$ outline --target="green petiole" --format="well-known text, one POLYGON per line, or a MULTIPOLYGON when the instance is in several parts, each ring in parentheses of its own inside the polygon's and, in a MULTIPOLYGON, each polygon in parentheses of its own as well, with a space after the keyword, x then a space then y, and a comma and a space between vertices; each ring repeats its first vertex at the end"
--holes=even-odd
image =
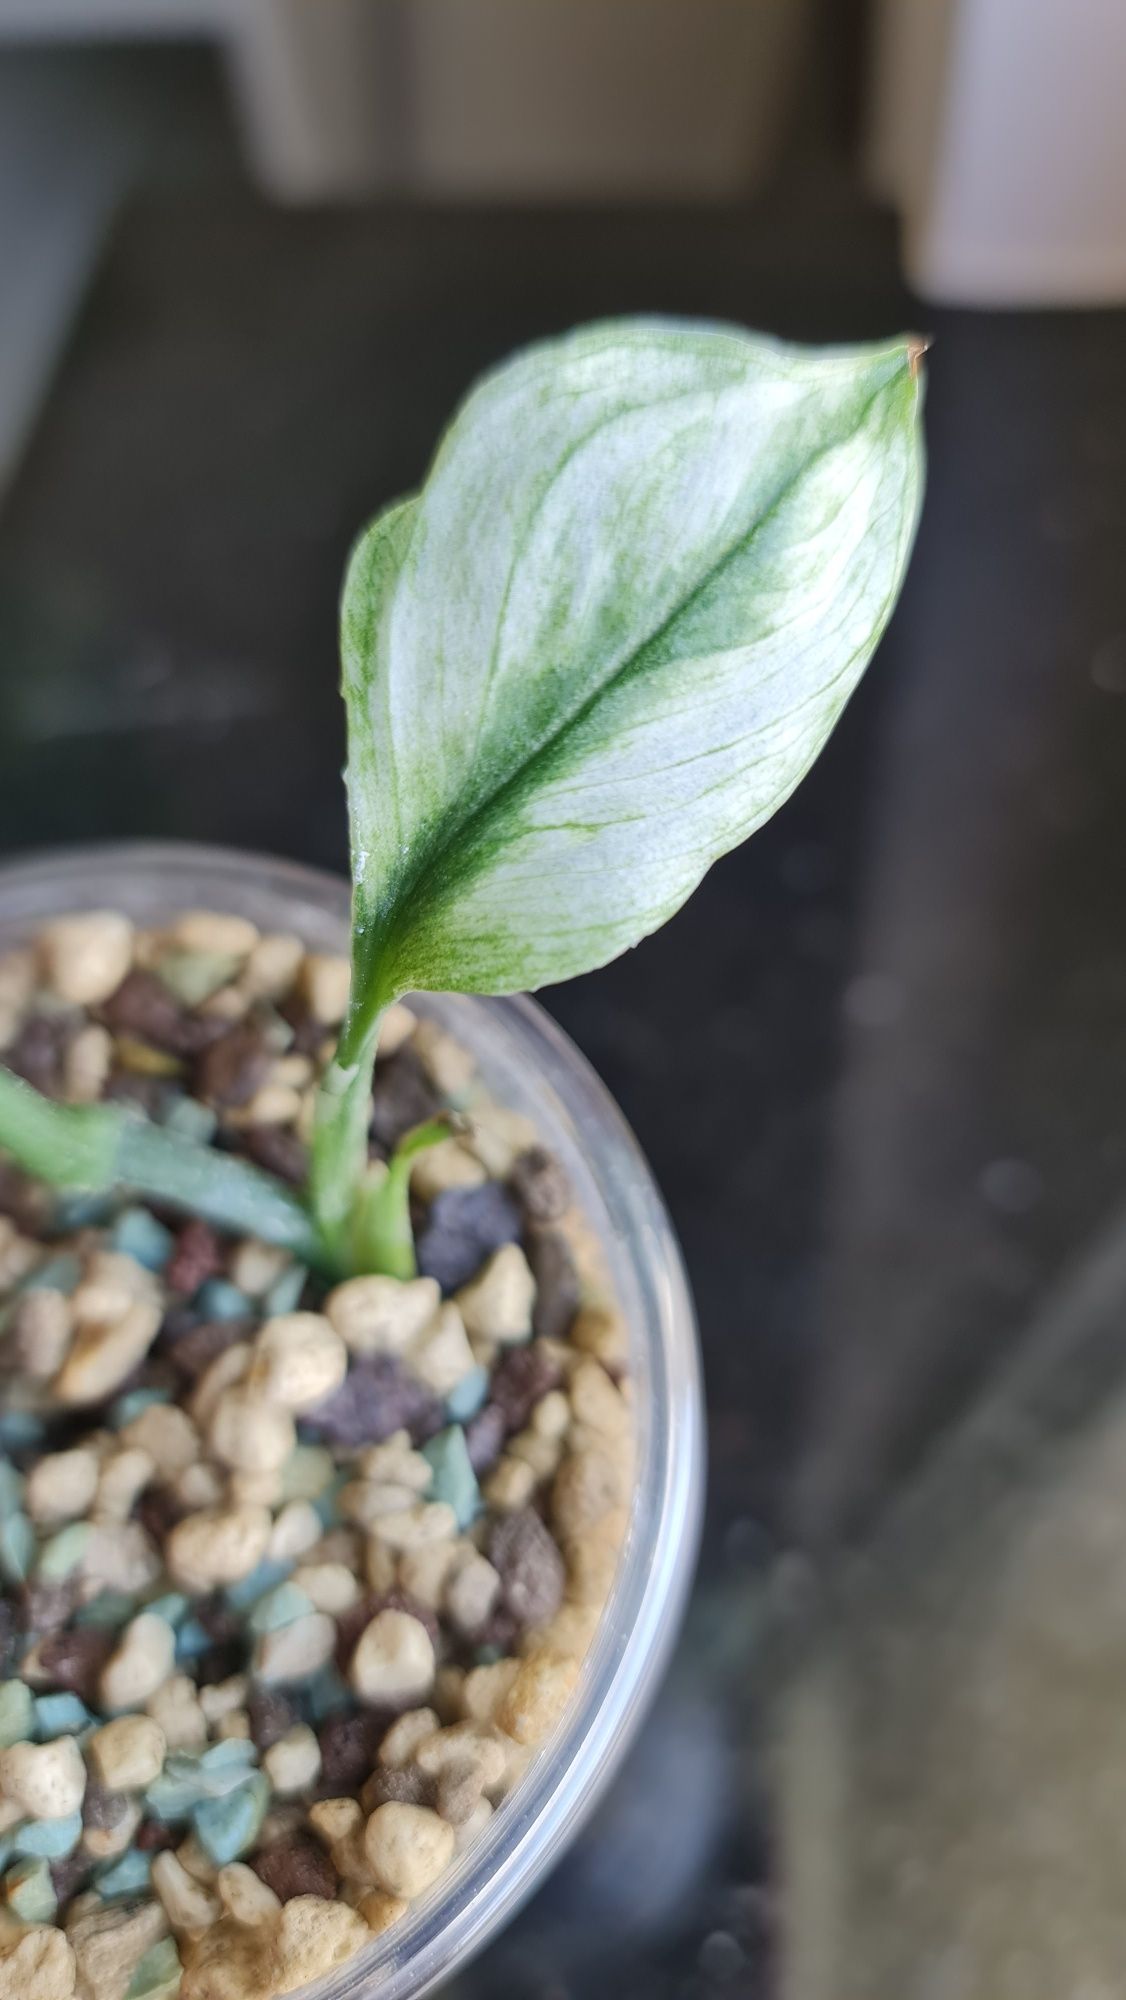
POLYGON ((364 1178, 367 1168, 372 1085, 381 1014, 361 1022, 350 1009, 334 1057, 323 1074, 317 1096, 310 1174, 310 1203, 325 1241, 341 1252, 346 1244, 355 1208, 363 1198, 364 1178))

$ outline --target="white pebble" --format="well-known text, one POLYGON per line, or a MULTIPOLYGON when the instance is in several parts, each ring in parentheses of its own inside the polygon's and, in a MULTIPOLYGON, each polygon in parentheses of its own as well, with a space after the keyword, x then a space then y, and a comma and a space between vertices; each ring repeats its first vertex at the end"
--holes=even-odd
POLYGON ((240 1925, 253 1928, 272 1923, 281 1911, 281 1901, 273 1891, 246 1863, 234 1862, 224 1865, 218 1872, 215 1885, 224 1909, 240 1925))
POLYGON ((421 1895, 440 1875, 453 1856, 455 1844, 454 1830, 431 1809, 392 1802, 379 1806, 367 1822, 364 1839, 366 1858, 378 1885, 391 1894, 409 1899, 421 1895))
POLYGON ((401 1355, 432 1321, 440 1303, 440 1288, 434 1279, 425 1277, 405 1282, 386 1276, 365 1276, 347 1280, 332 1291, 325 1302, 325 1315, 350 1349, 357 1354, 380 1353, 401 1355))
POLYGON ((248 1237, 237 1245, 231 1255, 229 1266, 229 1275, 232 1282, 249 1297, 257 1298, 270 1289, 290 1263, 290 1254, 287 1250, 248 1237))
POLYGON ((285 1561, 292 1560, 314 1548, 323 1535, 323 1523, 310 1501, 295 1500, 283 1507, 275 1519, 267 1549, 267 1556, 270 1560, 285 1561))
POLYGON ((175 1851, 177 1858, 190 1877, 208 1887, 213 1887, 219 1869, 193 1831, 187 1834, 175 1851))
POLYGON ((423 1707, 406 1711, 391 1725, 381 1741, 378 1754, 379 1762, 383 1767, 391 1769, 401 1768, 412 1762, 418 1745, 437 1732, 440 1727, 439 1718, 432 1708, 423 1707))
POLYGON ((464 1094, 476 1076, 476 1062, 471 1053, 458 1041, 432 1020, 422 1019, 415 1025, 414 1046, 438 1090, 448 1097, 457 1098, 464 1094))
POLYGON ((424 1502, 407 1509, 379 1517, 372 1526, 372 1537, 398 1553, 418 1549, 428 1543, 444 1541, 456 1534, 457 1522, 453 1508, 446 1502, 424 1502))
POLYGON ((440 1397, 446 1396, 477 1366, 458 1306, 452 1300, 442 1305, 435 1319, 411 1347, 406 1357, 407 1365, 413 1374, 440 1397))
POLYGON ((518 1343, 530 1337, 536 1286, 526 1257, 519 1244, 509 1243, 495 1251, 476 1278, 456 1293, 456 1301, 466 1328, 470 1334, 504 1344, 518 1343))
POLYGON ((245 1018, 252 1004, 251 996, 238 985, 229 984, 221 987, 201 1003, 198 1010, 203 1015, 233 1023, 245 1018))
MULTIPOLYGON (((72 1310, 69 1298, 55 1289, 43 1287, 25 1293, 18 1299, 9 1327, 9 1338, 20 1370, 37 1381, 48 1381, 62 1365, 69 1347, 72 1331, 72 1310)), ((0 1287, 7 1281, 0 1250, 0 1287)), ((0 1217, 0 1233, 8 1220, 0 1217)))
POLYGON ((310 952, 304 959, 300 974, 300 983, 310 1011, 318 1021, 333 1028, 343 1021, 347 1009, 350 987, 350 964, 346 957, 310 952))
POLYGON ((411 1193, 424 1202, 429 1202, 439 1194, 451 1188, 465 1188, 483 1185, 488 1177, 484 1166, 459 1138, 451 1137, 425 1149, 416 1156, 411 1168, 411 1193))
POLYGON ((190 1875, 176 1854, 167 1850, 157 1854, 152 1865, 152 1883, 173 1931, 190 1937, 200 1935, 218 1921, 222 1911, 220 1899, 210 1888, 190 1875))
POLYGON ((87 1769, 74 1736, 61 1736, 42 1745, 20 1742, 0 1752, 0 1790, 34 1819, 65 1819, 80 1807, 85 1793, 87 1769))
POLYGON ((312 1729, 304 1724, 298 1724, 276 1741, 264 1754, 263 1767, 275 1792, 283 1796, 289 1796, 310 1788, 317 1780, 321 1767, 321 1754, 317 1738, 312 1729))
POLYGON ((293 985, 304 955, 304 948, 300 939, 293 934, 275 933, 262 936, 253 946, 239 976, 239 984, 250 997, 276 1001, 283 998, 293 985))
POLYGON ((0 954, 0 1005, 9 1006, 18 1011, 23 1009, 32 998, 37 981, 36 955, 31 947, 18 947, 0 954))
POLYGON ((503 1454, 483 1483, 482 1492, 489 1506, 503 1512, 515 1512, 527 1505, 535 1489, 536 1479, 532 1466, 522 1459, 503 1454))
POLYGON ((483 1795, 477 1802, 468 1817, 455 1831, 455 1845, 458 1853, 471 1846, 485 1829, 493 1814, 494 1809, 492 1803, 483 1795))
POLYGON ((178 918, 171 932, 172 939, 184 951, 221 956, 241 957, 250 953, 259 941, 257 926, 247 919, 233 914, 199 910, 185 913, 178 918))
POLYGON ((228 1481, 228 1496, 232 1505, 245 1506, 263 1506, 272 1509, 281 1501, 283 1475, 282 1468, 272 1468, 259 1471, 231 1470, 228 1481))
MULTIPOLYGON (((472 1548, 472 1544, 460 1539, 428 1543, 404 1553, 398 1565, 398 1580, 404 1590, 435 1611, 440 1610, 448 1580, 472 1548)), ((371 1547, 382 1546, 373 1540, 371 1547)))
POLYGON ((23 1236, 8 1217, 0 1215, 0 1287, 6 1288, 15 1283, 36 1265, 42 1256, 43 1246, 34 1240, 23 1236))
POLYGON ((82 1028, 66 1047, 63 1063, 64 1093, 68 1101, 79 1104, 96 1102, 100 1097, 111 1069, 113 1056, 113 1041, 108 1031, 99 1024, 91 1022, 82 1028))
POLYGON ((170 1625, 156 1614, 143 1612, 133 1619, 126 1628, 119 1644, 102 1671, 99 1683, 100 1704, 109 1711, 132 1709, 143 1705, 172 1672, 175 1653, 175 1635, 170 1625))
POLYGON ((222 1396, 226 1390, 242 1382, 250 1366, 252 1350, 248 1342, 236 1342, 217 1356, 199 1379, 192 1393, 189 1409, 191 1417, 201 1431, 206 1431, 222 1396))
POLYGON ((484 1788, 491 1790, 503 1783, 508 1767, 508 1750, 490 1725, 470 1720, 464 1720, 451 1726, 438 1729, 415 1745, 414 1762, 425 1776, 438 1777, 446 1770, 469 1768, 479 1776, 484 1788))
POLYGON ((291 1125, 300 1114, 302 1105, 301 1092, 278 1080, 271 1080, 260 1087, 245 1106, 236 1111, 228 1111, 229 1122, 245 1125, 291 1125))
POLYGON ((529 1428, 510 1438, 506 1446, 506 1452, 512 1458, 526 1462, 530 1467, 537 1483, 552 1477, 559 1467, 564 1451, 563 1441, 559 1439, 550 1439, 529 1428))
POLYGON ((539 1136, 533 1121, 523 1114, 487 1101, 474 1104, 470 1113, 467 1141, 492 1178, 502 1180, 507 1179, 518 1156, 537 1144, 539 1136))
POLYGON ((218 1469, 206 1461, 202 1461, 187 1467, 172 1484, 175 1495, 183 1507, 191 1511, 215 1508, 223 1501, 227 1489, 226 1478, 218 1469))
POLYGON ((326 1562, 299 1566, 293 1573, 292 1581, 308 1598, 315 1609, 338 1618, 356 1602, 360 1594, 359 1581, 350 1569, 341 1563, 326 1562))
POLYGON ((350 1672, 352 1685, 363 1700, 391 1708, 412 1706, 428 1695, 433 1685, 436 1664, 433 1644, 427 1631, 418 1619, 403 1611, 390 1609, 378 1613, 360 1636, 353 1655, 350 1672))
POLYGON ((392 1003, 385 1012, 380 1023, 378 1042, 378 1056, 385 1060, 408 1041, 415 1031, 416 1018, 409 1008, 401 1003, 392 1003))
POLYGON ((208 1428, 209 1445, 216 1456, 233 1469, 253 1473, 276 1471, 290 1455, 296 1443, 294 1419, 287 1409, 266 1401, 251 1387, 235 1386, 222 1392, 208 1428))
POLYGON ((141 1448, 126 1448, 113 1452, 105 1461, 99 1474, 95 1505, 98 1519, 107 1522, 127 1522, 138 1497, 155 1475, 156 1466, 150 1454, 141 1448))
POLYGON ((445 1607, 451 1621, 461 1633, 468 1635, 476 1631, 485 1623, 493 1609, 500 1589, 501 1580, 496 1568, 482 1555, 476 1553, 456 1567, 446 1586, 445 1607))
POLYGON ((360 1480, 351 1483, 340 1492, 338 1503, 341 1513, 348 1519, 361 1526, 368 1527, 383 1516, 412 1508, 417 1494, 409 1487, 397 1484, 360 1480))
POLYGON ((112 1721, 93 1733, 88 1748, 100 1781, 111 1791, 141 1790, 151 1783, 162 1769, 167 1748, 164 1731, 150 1715, 129 1715, 112 1721))
POLYGON ((122 1318, 132 1305, 142 1302, 160 1309, 161 1297, 159 1285, 153 1273, 127 1253, 98 1249, 87 1261, 83 1278, 72 1294, 71 1304, 77 1323, 95 1326, 105 1325, 122 1318))
POLYGON ((94 1523, 83 1553, 81 1567, 82 1575, 88 1582, 101 1588, 133 1596, 155 1583, 161 1572, 161 1560, 143 1526, 137 1521, 120 1523, 94 1523))
POLYGON ((402 1429, 383 1442, 365 1449, 357 1462, 359 1474, 365 1480, 378 1483, 391 1483, 409 1488, 418 1495, 426 1491, 432 1480, 433 1471, 428 1460, 411 1446, 409 1433, 402 1429))
POLYGON ((148 1698, 145 1711, 159 1724, 165 1738, 168 1750, 196 1750, 207 1744, 208 1728, 194 1683, 187 1675, 178 1674, 171 1677, 148 1698))
POLYGON ((571 1420, 571 1409, 567 1395, 560 1389, 547 1392, 533 1407, 530 1419, 530 1427, 537 1435, 552 1440, 558 1440, 565 1436, 571 1420))
POLYGON ((244 1707, 249 1693, 249 1682, 246 1674, 235 1674, 220 1682, 201 1687, 199 1691, 200 1706, 209 1724, 215 1724, 244 1707))
POLYGON ((110 997, 131 969, 133 926, 120 912, 97 911, 55 919, 40 932, 39 945, 45 976, 57 995, 74 1006, 96 1005, 110 997))
POLYGON ((76 1339, 53 1384, 55 1398, 64 1405, 73 1406, 100 1401, 108 1397, 145 1358, 161 1323, 160 1305, 137 1299, 119 1318, 103 1322, 88 1322, 80 1326, 76 1339))
POLYGON ((310 1409, 339 1387, 346 1374, 348 1357, 346 1345, 325 1316, 318 1313, 298 1311, 267 1320, 255 1342, 250 1378, 253 1389, 271 1402, 295 1413, 310 1409))
POLYGON ((86 1513, 92 1502, 98 1483, 98 1459, 94 1452, 83 1446, 68 1450, 49 1454, 35 1463, 28 1475, 25 1493, 25 1509, 35 1522, 45 1524, 77 1519, 86 1513))
POLYGON ((186 1517, 171 1530, 165 1544, 165 1559, 174 1580, 187 1591, 205 1593, 220 1585, 233 1583, 250 1573, 264 1556, 272 1527, 271 1514, 266 1506, 247 1505, 224 1509, 206 1509, 186 1517))
POLYGON ((336 1628, 332 1619, 321 1612, 311 1612, 278 1630, 262 1636, 256 1652, 254 1670, 258 1679, 268 1685, 283 1685, 308 1679, 331 1659, 335 1646, 336 1628))
POLYGON ((185 1411, 174 1404, 152 1404, 122 1430, 121 1437, 123 1444, 146 1451, 160 1470, 162 1481, 169 1481, 177 1477, 199 1459, 200 1439, 195 1426, 185 1411))

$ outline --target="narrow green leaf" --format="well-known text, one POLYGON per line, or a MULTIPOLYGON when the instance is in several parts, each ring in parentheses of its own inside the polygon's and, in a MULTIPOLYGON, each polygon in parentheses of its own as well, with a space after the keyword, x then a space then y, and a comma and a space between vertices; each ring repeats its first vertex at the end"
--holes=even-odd
POLYGON ((768 819, 813 761, 862 673, 894 604, 912 539, 920 491, 918 344, 905 340, 854 350, 803 350, 726 329, 625 322, 596 327, 521 354, 473 392, 446 437, 421 495, 378 518, 354 551, 341 612, 354 870, 354 1010, 341 1051, 351 1061, 380 1005, 409 988, 495 992, 535 987, 602 964, 656 928, 680 906, 712 862, 768 819))
POLYGON ((114 1183, 135 1188, 207 1219, 224 1230, 249 1234, 290 1250, 307 1261, 323 1266, 326 1252, 304 1203, 282 1181, 239 1157, 197 1144, 147 1122, 124 1114, 121 1121, 114 1183))
POLYGON ((227 1230, 241 1230, 290 1249, 310 1261, 323 1261, 324 1249, 305 1205, 277 1179, 242 1160, 188 1140, 114 1105, 72 1106, 54 1103, 0 1065, 0 1145, 26 1171, 63 1188, 99 1191, 128 1186, 206 1218, 227 1230))
POLYGON ((99 1190, 112 1185, 121 1113, 108 1106, 61 1107, 0 1064, 0 1147, 9 1152, 25 1171, 58 1186, 99 1190))

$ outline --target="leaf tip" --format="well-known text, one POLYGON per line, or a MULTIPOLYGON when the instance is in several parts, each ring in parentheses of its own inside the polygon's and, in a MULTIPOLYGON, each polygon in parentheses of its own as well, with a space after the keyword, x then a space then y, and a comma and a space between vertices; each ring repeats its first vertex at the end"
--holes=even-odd
POLYGON ((914 334, 908 336, 905 343, 909 371, 912 381, 918 381, 921 374, 923 358, 933 345, 933 336, 929 335, 914 334))

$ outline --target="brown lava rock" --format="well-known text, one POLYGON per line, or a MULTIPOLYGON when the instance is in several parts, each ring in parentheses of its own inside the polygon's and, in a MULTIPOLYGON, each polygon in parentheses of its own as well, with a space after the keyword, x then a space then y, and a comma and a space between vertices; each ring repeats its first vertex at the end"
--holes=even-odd
POLYGON ((535 1509, 525 1508, 496 1520, 488 1537, 488 1556, 501 1577, 501 1600, 505 1609, 523 1626, 539 1626, 553 1617, 562 1602, 566 1580, 564 1560, 554 1539, 535 1509))
POLYGON ((105 1024, 118 1033, 134 1037, 168 1053, 182 1057, 194 1056, 226 1033, 225 1023, 216 1019, 187 1013, 155 973, 142 969, 134 969, 100 1009, 105 1024))
POLYGON ((471 1466, 478 1476, 489 1470, 499 1456, 508 1430, 505 1414, 498 1403, 487 1403, 465 1426, 466 1447, 471 1466))
POLYGON ((335 1899, 337 1887, 336 1873, 326 1853, 311 1840, 297 1839, 276 1841, 250 1857, 250 1867, 283 1903, 299 1896, 313 1895, 328 1900, 335 1899))
POLYGON ((435 1117, 443 1108, 441 1099, 417 1055, 409 1046, 404 1046, 387 1059, 378 1063, 375 1072, 372 1107, 371 1133, 379 1148, 388 1154, 406 1131, 435 1117))
POLYGON ((561 1340, 568 1336, 581 1301, 580 1284, 573 1254, 566 1238, 560 1230, 538 1227, 529 1231, 525 1241, 525 1252, 537 1287, 533 1311, 533 1333, 538 1338, 561 1340))
POLYGON ((433 1806, 436 1788, 435 1782, 412 1765, 399 1768, 375 1767, 360 1793, 364 1812, 371 1813, 385 1803, 407 1804, 417 1806, 433 1806))
POLYGON ((298 1711, 289 1697, 279 1690, 262 1686, 252 1688, 247 1705, 251 1736, 260 1752, 264 1752, 296 1726, 300 1719, 298 1711))
POLYGON ((349 1449, 383 1441, 399 1430, 407 1428, 415 1441, 434 1435, 446 1422, 444 1406, 434 1394, 408 1372, 394 1356, 376 1355, 353 1363, 342 1386, 303 1417, 302 1426, 310 1435, 336 1446, 349 1449))
POLYGON ((192 1219, 180 1229, 174 1250, 164 1273, 166 1283, 171 1291, 191 1295, 208 1279, 221 1271, 223 1260, 222 1246, 217 1232, 202 1219, 192 1219))
POLYGON ((68 1034, 68 1022, 61 1016, 32 1015, 24 1023, 4 1053, 4 1065, 42 1093, 52 1097, 61 1092, 63 1054, 68 1034))
POLYGON ((48 1635, 38 1646, 38 1663, 46 1688, 75 1692, 88 1705, 96 1705, 97 1685, 102 1669, 118 1641, 115 1633, 90 1626, 61 1629, 48 1635))
POLYGON ((224 1108, 240 1108, 248 1104, 267 1077, 272 1063, 272 1056, 261 1035, 253 1026, 241 1023, 225 1033, 201 1054, 196 1064, 194 1081, 197 1093, 206 1100, 224 1108))
POLYGON ((289 1183, 300 1186, 305 1182, 308 1165, 308 1148, 292 1128, 268 1124, 245 1127, 241 1135, 241 1148, 254 1163, 289 1183))
POLYGON ((362 1710, 354 1713, 342 1712, 328 1717, 320 1729, 318 1738, 322 1762, 320 1785, 325 1796, 336 1796, 356 1791, 370 1771, 383 1735, 388 1725, 388 1717, 381 1712, 362 1710))
POLYGON ((571 1202, 571 1192, 567 1174, 560 1161, 544 1147, 535 1146, 520 1154, 514 1164, 509 1182, 530 1224, 539 1225, 555 1222, 565 1213, 571 1202))
POLYGON ((490 1402, 501 1410, 507 1432, 512 1433, 524 1428, 536 1403, 545 1395, 559 1386, 562 1376, 557 1363, 536 1342, 529 1345, 512 1348, 505 1355, 495 1370, 490 1387, 490 1402))

